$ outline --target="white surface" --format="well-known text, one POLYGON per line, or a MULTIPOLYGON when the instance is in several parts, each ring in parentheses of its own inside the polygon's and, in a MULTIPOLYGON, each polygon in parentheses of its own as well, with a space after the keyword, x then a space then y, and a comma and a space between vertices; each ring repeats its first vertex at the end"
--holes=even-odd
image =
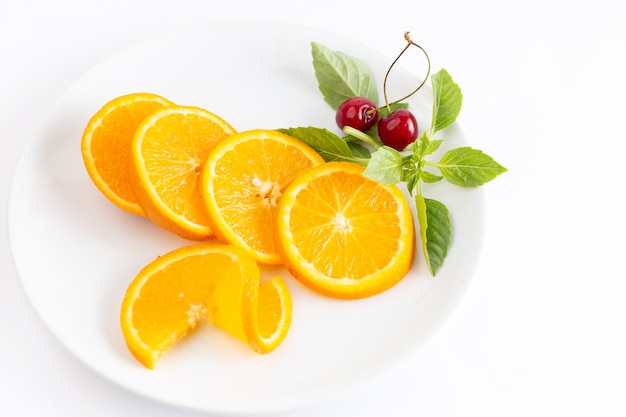
MULTIPOLYGON (((623 126, 626 64, 622 50, 626 35, 618 4, 608 0, 592 2, 529 1, 517 3, 483 0, 470 3, 454 0, 424 4, 397 0, 392 7, 376 2, 255 2, 161 1, 57 2, 4 0, 0 5, 0 127, 4 149, 0 156, 4 218, 14 168, 28 138, 55 101, 83 72, 121 49, 159 33, 197 23, 236 19, 264 19, 307 24, 369 42, 372 48, 391 56, 403 45, 401 35, 407 29, 429 52, 435 68, 446 67, 463 89, 465 100, 459 121, 470 140, 509 168, 509 172, 485 187, 488 231, 483 262, 470 295, 450 323, 419 355, 398 370, 339 399, 279 417, 411 415, 444 416, 525 416, 529 415, 622 416, 626 413, 625 275, 621 260, 626 229, 622 161, 625 149, 623 126)), ((26 296, 11 261, 7 238, 1 242, 0 321, 3 331, 0 360, 0 415, 109 416, 196 416, 131 394, 95 374, 72 356, 47 329, 26 296)))
MULTIPOLYGON (((78 79, 51 108, 27 144, 15 172, 9 207, 9 236, 14 261, 27 296, 42 319, 62 344, 95 372, 132 391, 171 405, 207 412, 236 413, 284 412, 316 404, 339 396, 411 359, 437 333, 458 307, 474 279, 484 240, 484 193, 480 190, 464 190, 444 184, 424 188, 425 195, 446 202, 454 217, 455 238, 445 264, 433 280, 419 251, 411 270, 401 282, 383 294, 359 301, 330 300, 302 287, 282 268, 263 268, 266 276, 282 275, 290 287, 294 307, 293 324, 283 345, 270 355, 260 356, 236 339, 204 326, 169 350, 152 373, 135 361, 126 347, 119 324, 120 303, 132 278, 147 262, 175 248, 194 243, 174 237, 141 218, 121 211, 99 194, 86 173, 79 150, 80 139, 87 120, 105 103, 116 96, 140 90, 161 94, 179 104, 195 105, 216 111, 238 129, 314 126, 337 130, 333 115, 317 88, 310 52, 311 40, 360 56, 375 74, 385 75, 388 58, 343 37, 300 26, 276 24, 229 23, 169 32, 113 56, 78 79), (263 97, 265 106, 240 106, 242 96, 253 101, 263 97), (219 57, 230 66, 216 66, 214 57, 219 57), (213 56, 194 54, 205 47, 213 56), (253 80, 242 79, 253 66, 253 80)), ((427 89, 409 101, 418 120, 430 122, 433 92, 427 89)), ((446 140, 440 151, 468 144, 459 126, 438 135, 446 140)), ((393 73, 396 87, 418 85, 412 73, 399 68, 393 73)))

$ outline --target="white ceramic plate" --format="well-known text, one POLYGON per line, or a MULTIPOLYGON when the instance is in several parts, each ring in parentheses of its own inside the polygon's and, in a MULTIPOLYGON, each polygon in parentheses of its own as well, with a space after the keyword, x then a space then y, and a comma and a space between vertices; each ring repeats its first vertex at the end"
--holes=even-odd
MULTIPOLYGON (((483 237, 484 211, 482 191, 462 190, 441 182, 425 187, 425 194, 446 203, 453 216, 454 239, 446 263, 436 278, 429 277, 419 252, 414 267, 405 279, 389 291, 368 299, 352 301, 330 300, 305 289, 283 271, 292 292, 294 307, 292 327, 284 343, 269 355, 257 355, 244 344, 206 324, 168 351, 152 372, 144 368, 128 353, 119 325, 119 309, 126 287, 140 268, 160 254, 189 243, 160 230, 146 220, 118 210, 98 192, 85 172, 80 152, 80 136, 88 120, 106 101, 125 93, 144 91, 156 93, 180 104, 202 106, 222 116, 238 129, 314 126, 334 129, 334 113, 324 102, 313 73, 309 42, 314 41, 363 59, 377 77, 379 89, 386 70, 397 51, 382 55, 356 42, 312 29, 285 25, 224 23, 167 34, 119 53, 83 76, 55 103, 24 150, 15 174, 9 209, 10 240, 16 267, 32 304, 56 337, 79 359, 102 376, 135 393, 179 407, 216 413, 243 414, 278 412, 309 406, 335 397, 409 360, 443 326, 467 291, 478 264, 483 237)), ((427 88, 409 101, 420 123, 426 128, 430 119, 431 97, 427 88)), ((421 77, 400 67, 393 74, 398 96, 412 90, 421 77)), ((441 135, 447 140, 444 149, 469 144, 458 127, 451 127, 441 135)))

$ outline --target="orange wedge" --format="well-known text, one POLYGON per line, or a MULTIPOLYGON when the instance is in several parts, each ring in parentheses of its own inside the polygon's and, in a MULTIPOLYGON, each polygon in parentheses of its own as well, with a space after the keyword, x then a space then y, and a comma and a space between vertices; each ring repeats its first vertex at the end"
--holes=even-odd
POLYGON ((115 205, 133 214, 144 215, 143 211, 138 203, 128 179, 131 168, 131 143, 137 126, 149 115, 155 111, 174 104, 164 98, 154 94, 146 93, 133 93, 116 98, 108 102, 96 113, 92 116, 84 130, 81 142, 81 151, 86 169, 90 177, 98 189, 115 205))
POLYGON ((243 251, 232 245, 200 243, 177 249, 157 258, 142 269, 130 284, 122 302, 120 323, 128 348, 138 361, 151 370, 165 351, 194 328, 203 319, 245 342, 257 353, 268 353, 277 348, 287 335, 291 320, 292 304, 288 288, 280 276, 260 284, 260 271, 255 261, 243 251))
POLYGON ((200 175, 202 167, 209 154, 219 142, 235 133, 234 129, 220 117, 206 110, 196 107, 172 106, 153 113, 138 126, 131 148, 134 172, 131 180, 134 192, 142 209, 155 224, 184 238, 194 240, 205 240, 213 236, 205 210, 200 188, 200 175))
POLYGON ((389 289, 404 277, 412 264, 414 249, 414 228, 409 204, 403 193, 394 185, 385 185, 362 176, 364 168, 355 164, 344 162, 330 162, 306 171, 296 178, 284 192, 278 208, 277 229, 280 253, 287 268, 301 283, 325 295, 338 298, 351 299, 367 297, 389 289))
POLYGON ((284 190, 301 171, 324 163, 323 159, 309 146, 290 136, 271 130, 251 130, 233 135, 216 146, 210 155, 203 169, 203 191, 212 229, 220 240, 240 246, 259 262, 265 264, 281 264, 281 259, 276 247, 274 234, 276 213, 279 201, 284 190))

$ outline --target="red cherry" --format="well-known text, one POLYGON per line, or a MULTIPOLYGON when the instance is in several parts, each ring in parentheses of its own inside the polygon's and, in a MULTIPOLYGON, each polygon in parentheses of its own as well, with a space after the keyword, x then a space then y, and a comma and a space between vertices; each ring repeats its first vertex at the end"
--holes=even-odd
POLYGON ((339 128, 343 130, 346 125, 361 131, 366 131, 375 125, 378 119, 378 111, 376 105, 368 99, 363 97, 353 97, 343 102, 338 108, 336 114, 336 122, 339 128))
POLYGON ((399 109, 387 116, 381 118, 378 124, 378 133, 380 138, 384 144, 400 151, 404 150, 407 146, 415 141, 418 135, 418 127, 416 119, 410 111, 406 109, 399 109))

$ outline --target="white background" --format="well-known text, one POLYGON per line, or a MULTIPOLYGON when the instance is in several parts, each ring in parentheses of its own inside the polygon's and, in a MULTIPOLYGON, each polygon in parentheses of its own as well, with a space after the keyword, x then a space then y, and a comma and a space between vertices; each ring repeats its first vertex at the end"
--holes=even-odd
MULTIPOLYGON (((222 20, 267 20, 300 23, 332 31, 364 42, 389 56, 397 49, 398 39, 407 30, 429 50, 435 69, 447 67, 464 91, 464 106, 458 121, 474 146, 497 158, 510 171, 486 186, 488 225, 484 260, 470 294, 448 326, 408 365, 334 401, 279 417, 366 416, 626 416, 626 273, 623 266, 625 224, 624 174, 626 95, 626 28, 618 2, 607 0, 562 2, 557 0, 419 2, 414 0, 285 2, 281 1, 144 1, 0 0, 0 169, 2 216, 5 220, 12 174, 22 149, 40 118, 66 88, 86 70, 123 48, 171 29, 222 20)), ((197 415, 133 396, 91 372, 68 353, 42 323, 26 297, 12 263, 4 220, 0 256, 0 416, 120 416, 185 417, 197 415)))

